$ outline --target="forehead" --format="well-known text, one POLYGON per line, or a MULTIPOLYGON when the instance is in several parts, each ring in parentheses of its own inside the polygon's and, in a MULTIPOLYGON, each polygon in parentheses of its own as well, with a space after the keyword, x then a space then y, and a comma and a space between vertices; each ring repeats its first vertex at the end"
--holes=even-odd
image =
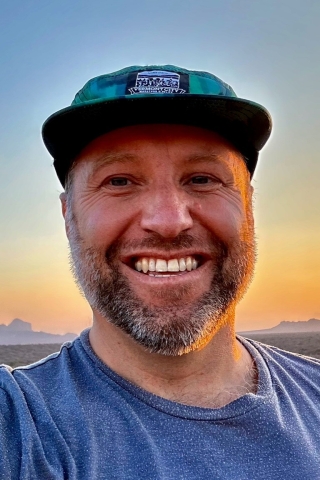
POLYGON ((77 170, 86 169, 88 174, 106 166, 118 163, 142 164, 146 169, 151 164, 170 162, 171 165, 180 167, 186 163, 190 164, 204 161, 213 163, 222 168, 229 169, 235 176, 239 174, 250 177, 242 156, 231 143, 216 133, 202 128, 180 125, 152 124, 154 125, 138 125, 115 130, 99 137, 86 146, 76 158, 73 168, 75 174, 77 170))

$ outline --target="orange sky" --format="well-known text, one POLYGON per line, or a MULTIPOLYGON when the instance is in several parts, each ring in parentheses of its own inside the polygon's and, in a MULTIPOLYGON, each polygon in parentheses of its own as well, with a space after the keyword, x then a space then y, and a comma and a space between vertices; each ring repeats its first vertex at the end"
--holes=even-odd
MULTIPOLYGON (((258 226, 259 246, 259 254, 255 278, 246 296, 238 308, 237 320, 237 330, 245 330, 267 328, 276 324, 282 320, 306 320, 312 317, 320 318, 319 290, 320 280, 320 256, 318 252, 320 241, 320 232, 296 231, 290 233, 284 229, 261 231, 258 226)), ((91 313, 84 299, 80 296, 69 271, 67 242, 64 237, 61 217, 61 230, 49 241, 34 245, 33 243, 21 245, 19 239, 11 249, 20 252, 7 259, 2 259, 1 285, 0 302, 1 306, 0 323, 8 323, 16 316, 32 323, 35 330, 43 330, 54 333, 78 332, 90 325, 91 313)))

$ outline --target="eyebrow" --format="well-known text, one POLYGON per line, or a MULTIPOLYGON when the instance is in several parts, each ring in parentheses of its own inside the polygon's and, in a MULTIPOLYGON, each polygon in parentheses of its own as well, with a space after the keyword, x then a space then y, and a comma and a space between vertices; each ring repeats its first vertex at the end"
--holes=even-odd
POLYGON ((115 163, 125 164, 126 163, 133 163, 137 161, 138 157, 132 154, 128 153, 106 153, 96 160, 93 164, 92 169, 90 173, 90 177, 96 174, 98 170, 105 166, 114 164, 115 163))
MULTIPOLYGON (((190 157, 189 160, 190 163, 202 163, 200 162, 209 163, 215 163, 224 167, 234 174, 237 168, 236 163, 237 163, 236 159, 234 155, 228 157, 224 155, 218 154, 212 152, 207 154, 197 154, 190 157)), ((239 153, 238 157, 239 159, 247 169, 247 163, 243 155, 239 153)))
POLYGON ((226 163, 223 158, 223 156, 218 154, 212 153, 206 153, 204 154, 195 154, 190 156, 186 161, 188 163, 197 163, 201 162, 212 163, 219 163, 224 164, 226 163))
POLYGON ((186 164, 189 165, 206 164, 209 166, 215 165, 216 167, 220 167, 225 169, 225 170, 230 172, 234 172, 234 164, 233 159, 224 155, 218 154, 211 152, 208 153, 201 153, 192 155, 186 160, 186 164))

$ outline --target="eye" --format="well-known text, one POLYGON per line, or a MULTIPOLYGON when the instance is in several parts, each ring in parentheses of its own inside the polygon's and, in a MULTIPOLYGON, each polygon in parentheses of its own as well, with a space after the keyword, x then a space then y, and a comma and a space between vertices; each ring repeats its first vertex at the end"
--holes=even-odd
POLYGON ((115 177, 110 180, 110 184, 113 186, 119 187, 125 186, 129 186, 127 185, 131 184, 130 180, 124 177, 115 177))
POLYGON ((198 175, 191 178, 190 182, 193 184, 206 184, 211 182, 213 180, 210 177, 206 176, 202 176, 198 175))
POLYGON ((222 183, 220 179, 214 176, 206 174, 197 174, 192 176, 188 179, 187 183, 189 186, 189 188, 191 188, 195 191, 212 192, 210 191, 215 190, 221 187, 222 183))

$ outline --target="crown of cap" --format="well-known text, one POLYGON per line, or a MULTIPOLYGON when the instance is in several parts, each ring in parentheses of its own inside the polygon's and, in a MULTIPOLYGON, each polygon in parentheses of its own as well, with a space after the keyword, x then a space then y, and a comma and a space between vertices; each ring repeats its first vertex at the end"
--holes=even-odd
POLYGON ((213 95, 236 98, 237 97, 234 91, 230 86, 214 75, 207 72, 197 71, 193 71, 171 65, 151 65, 147 66, 133 66, 122 69, 115 72, 96 77, 88 81, 84 86, 76 95, 71 105, 78 105, 100 101, 103 99, 108 100, 124 97, 128 97, 152 95, 173 95, 182 94, 213 95))

